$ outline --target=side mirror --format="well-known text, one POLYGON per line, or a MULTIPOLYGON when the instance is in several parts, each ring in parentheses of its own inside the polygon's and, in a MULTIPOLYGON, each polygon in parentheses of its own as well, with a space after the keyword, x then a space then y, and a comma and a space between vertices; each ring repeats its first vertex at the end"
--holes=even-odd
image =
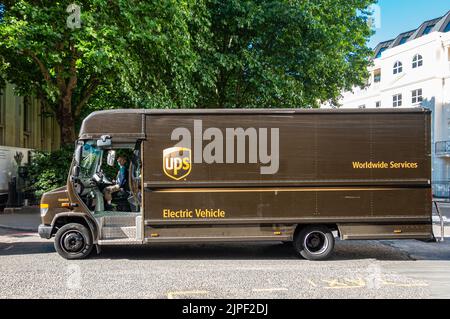
POLYGON ((116 152, 114 150, 110 150, 109 152, 108 150, 107 160, 107 164, 112 167, 112 165, 113 167, 115 162, 116 152))
POLYGON ((78 165, 74 165, 72 169, 72 174, 71 172, 72 177, 78 177, 80 173, 80 166, 78 165))
POLYGON ((110 147, 112 145, 111 138, 109 135, 104 135, 98 140, 97 141, 97 147, 110 147))
POLYGON ((82 149, 83 146, 79 144, 77 144, 75 150, 74 158, 77 164, 79 165, 81 161, 81 157, 82 149))

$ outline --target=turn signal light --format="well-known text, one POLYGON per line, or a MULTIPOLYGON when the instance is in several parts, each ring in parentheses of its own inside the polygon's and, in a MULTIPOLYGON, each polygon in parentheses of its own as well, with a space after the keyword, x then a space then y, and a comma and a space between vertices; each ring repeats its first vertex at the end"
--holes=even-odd
POLYGON ((46 204, 41 203, 40 206, 40 211, 41 217, 45 216, 48 211, 49 206, 50 205, 46 204))

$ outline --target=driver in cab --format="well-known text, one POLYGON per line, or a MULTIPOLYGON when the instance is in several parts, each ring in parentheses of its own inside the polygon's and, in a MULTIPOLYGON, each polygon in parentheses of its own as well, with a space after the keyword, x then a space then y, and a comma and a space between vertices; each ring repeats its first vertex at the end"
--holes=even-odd
POLYGON ((126 166, 127 161, 126 157, 121 155, 117 158, 117 162, 119 166, 119 170, 116 177, 115 184, 107 187, 104 190, 104 197, 106 201, 107 205, 110 209, 112 206, 112 194, 121 191, 125 191, 127 187, 128 183, 128 170, 126 166))

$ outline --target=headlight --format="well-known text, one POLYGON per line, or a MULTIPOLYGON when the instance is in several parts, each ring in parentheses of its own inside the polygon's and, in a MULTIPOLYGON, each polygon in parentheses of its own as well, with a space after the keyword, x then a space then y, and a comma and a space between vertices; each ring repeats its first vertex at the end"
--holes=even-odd
POLYGON ((40 211, 41 217, 45 216, 48 211, 49 205, 47 204, 42 204, 41 202, 40 207, 40 211))

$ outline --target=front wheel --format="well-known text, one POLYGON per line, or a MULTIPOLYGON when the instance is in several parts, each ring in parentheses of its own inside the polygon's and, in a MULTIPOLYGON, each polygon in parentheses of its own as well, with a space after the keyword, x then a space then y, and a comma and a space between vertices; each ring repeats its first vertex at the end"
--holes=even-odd
POLYGON ((70 223, 61 227, 57 232, 55 236, 55 243, 54 241, 55 248, 59 255, 66 259, 81 259, 87 257, 91 253, 93 246, 91 233, 89 229, 82 224, 74 223, 70 223))
POLYGON ((294 247, 297 253, 302 257, 308 260, 324 260, 328 258, 332 254, 334 247, 334 237, 331 231, 327 227, 323 226, 308 226, 299 231, 294 239, 294 247))

